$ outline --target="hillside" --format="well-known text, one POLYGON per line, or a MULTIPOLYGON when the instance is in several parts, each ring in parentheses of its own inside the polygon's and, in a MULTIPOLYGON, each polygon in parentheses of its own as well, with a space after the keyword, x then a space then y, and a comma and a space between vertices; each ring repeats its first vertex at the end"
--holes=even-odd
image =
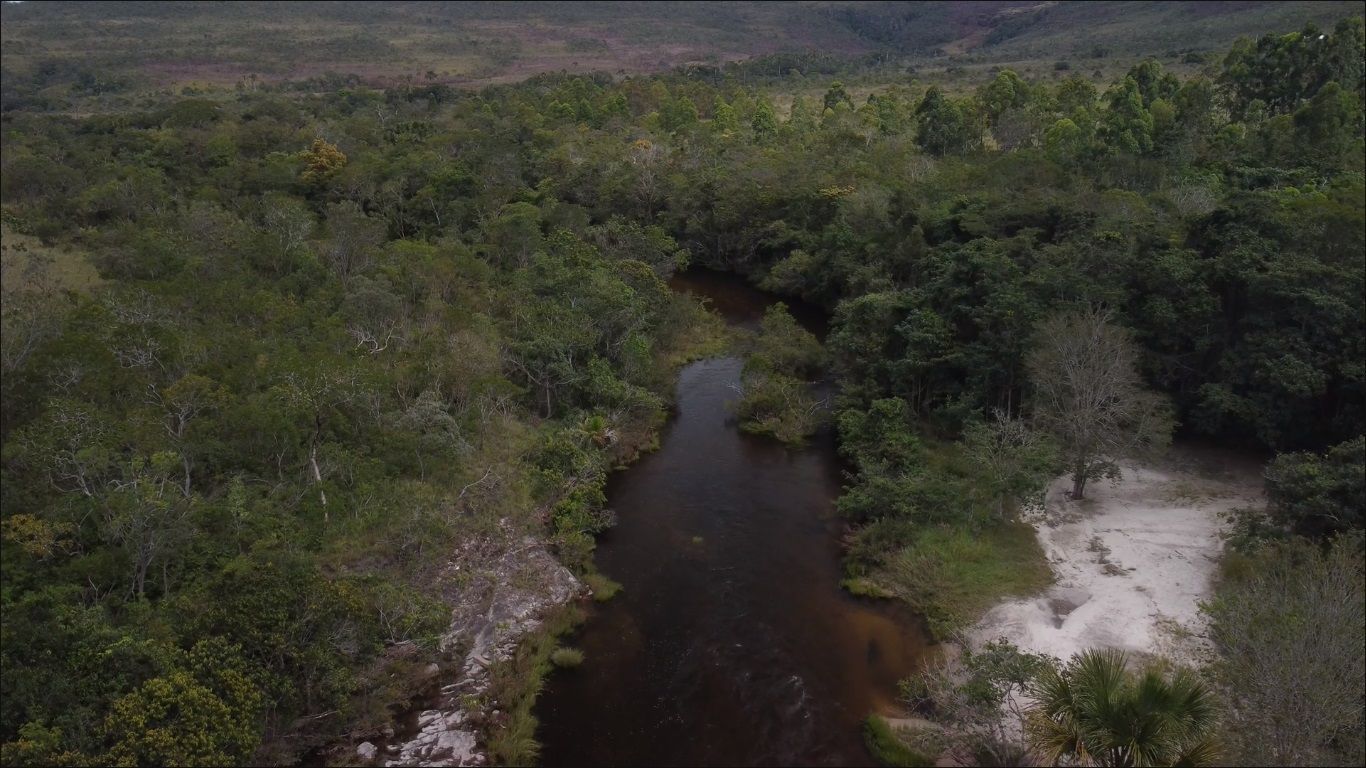
POLYGON ((984 62, 1053 62, 1072 58, 1094 70, 1102 63, 1121 65, 1140 55, 1155 55, 1175 63, 1186 54, 1224 49, 1237 37, 1272 30, 1292 31, 1311 21, 1325 26, 1360 9, 1352 2, 993 2, 621 3, 478 2, 310 3, 4 3, 3 12, 4 99, 8 109, 23 104, 59 105, 65 99, 145 92, 148 87, 212 85, 251 88, 262 82, 304 80, 338 72, 374 85, 414 82, 473 86, 520 80, 537 73, 559 71, 627 73, 657 72, 688 63, 725 63, 786 51, 887 64, 906 61, 966 66, 984 62))

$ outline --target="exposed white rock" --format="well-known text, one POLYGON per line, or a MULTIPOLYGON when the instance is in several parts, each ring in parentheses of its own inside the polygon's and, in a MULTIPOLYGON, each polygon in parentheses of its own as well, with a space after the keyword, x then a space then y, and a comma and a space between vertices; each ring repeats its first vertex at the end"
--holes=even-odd
POLYGON ((357 755, 363 760, 369 761, 374 759, 378 752, 378 748, 373 743, 366 741, 357 746, 356 751, 357 755))
POLYGON ((385 766, 474 766, 486 764, 487 756, 479 749, 477 729, 470 716, 482 713, 465 712, 462 704, 488 689, 488 666, 512 657, 521 639, 538 626, 546 613, 584 593, 584 586, 544 548, 544 544, 530 536, 497 544, 489 540, 470 542, 449 566, 443 596, 452 607, 452 620, 439 645, 443 651, 464 651, 454 682, 442 685, 439 707, 422 712, 417 719, 418 731, 399 743, 397 756, 387 761, 385 766))

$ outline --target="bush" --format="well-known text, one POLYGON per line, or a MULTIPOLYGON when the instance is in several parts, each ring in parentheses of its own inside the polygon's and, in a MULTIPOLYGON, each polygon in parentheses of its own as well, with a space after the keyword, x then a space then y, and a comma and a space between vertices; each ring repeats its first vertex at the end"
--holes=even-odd
POLYGON ((575 668, 582 664, 584 657, 583 652, 579 649, 567 647, 561 647, 552 652, 550 659, 553 665, 559 668, 575 668))
POLYGON ((623 588, 621 584, 600 573, 591 573, 584 577, 585 582, 592 592, 594 600, 598 602, 607 602, 620 593, 623 588))
POLYGON ((823 420, 824 412, 821 403, 811 396, 805 383, 784 375, 760 373, 746 376, 743 397, 735 407, 741 429, 747 433, 770 436, 789 444, 800 444, 816 432, 823 420))

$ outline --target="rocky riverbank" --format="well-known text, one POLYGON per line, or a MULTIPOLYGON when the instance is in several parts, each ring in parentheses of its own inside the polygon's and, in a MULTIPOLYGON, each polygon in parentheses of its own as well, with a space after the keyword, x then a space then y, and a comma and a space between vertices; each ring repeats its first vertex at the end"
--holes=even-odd
POLYGON ((490 687, 490 667, 512 659, 521 640, 538 628, 550 612, 587 592, 585 586, 548 552, 542 540, 501 531, 466 543, 446 564, 433 587, 451 608, 451 623, 439 642, 441 653, 452 660, 437 668, 432 693, 417 697, 415 708, 400 731, 363 741, 354 747, 353 763, 390 766, 476 766, 488 763, 481 740, 481 726, 499 714, 499 702, 486 696, 490 687))

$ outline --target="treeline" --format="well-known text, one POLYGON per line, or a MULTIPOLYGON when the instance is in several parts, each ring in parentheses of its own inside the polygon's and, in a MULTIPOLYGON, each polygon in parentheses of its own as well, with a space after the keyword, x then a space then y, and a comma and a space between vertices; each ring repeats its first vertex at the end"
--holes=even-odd
MULTIPOLYGON (((1078 77, 1045 87, 1004 72, 970 95, 898 83, 859 99, 836 83, 818 100, 752 90, 729 79, 544 77, 471 95, 436 86, 293 93, 225 92, 84 118, 6 111, 1 136, 5 241, 31 243, 4 279, 2 740, 7 764, 104 761, 134 764, 282 760, 355 722, 385 718, 376 671, 403 640, 431 644, 445 617, 422 586, 457 543, 506 530, 544 535, 567 563, 587 569, 607 471, 661 420, 667 360, 696 336, 697 308, 670 295, 661 280, 688 259, 746 273, 764 287, 830 306, 836 319, 827 345, 844 388, 838 414, 844 448, 859 470, 841 504, 855 524, 853 574, 874 577, 898 561, 924 573, 926 558, 995 561, 1014 484, 983 484, 966 448, 939 445, 976 429, 995 408, 1013 417, 1027 398, 1028 339, 1037 322, 1057 309, 1103 304, 1139 341, 1147 382, 1171 394, 1186 431, 1282 449, 1321 451, 1363 433, 1362 20, 1239 45, 1205 76, 1179 82, 1150 61, 1103 88, 1078 77), (72 279, 83 253, 99 268, 98 280, 72 279)), ((755 362, 764 407, 802 399, 790 384, 816 353, 755 362)))

